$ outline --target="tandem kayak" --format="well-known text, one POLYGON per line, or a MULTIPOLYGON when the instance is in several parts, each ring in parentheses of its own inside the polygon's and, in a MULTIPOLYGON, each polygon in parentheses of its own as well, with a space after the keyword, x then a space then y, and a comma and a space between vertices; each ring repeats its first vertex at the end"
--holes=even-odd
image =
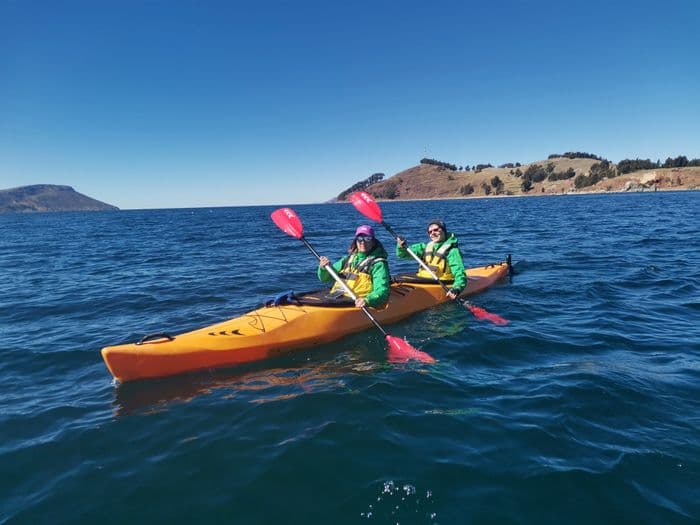
MULTIPOLYGON (((105 347, 101 353, 107 367, 116 380, 123 382, 169 376, 198 370, 233 366, 267 359, 295 350, 330 342, 371 327, 371 322, 360 309, 346 303, 332 305, 324 302, 318 294, 309 293, 308 297, 291 295, 230 320, 174 336, 162 333, 145 336, 139 342, 105 347)), ((386 307, 372 311, 378 321, 389 324, 448 300, 439 284, 408 276, 396 278, 392 284, 390 298, 386 307)), ((470 295, 483 291, 507 275, 509 270, 509 260, 466 270, 468 285, 461 296, 470 295)))

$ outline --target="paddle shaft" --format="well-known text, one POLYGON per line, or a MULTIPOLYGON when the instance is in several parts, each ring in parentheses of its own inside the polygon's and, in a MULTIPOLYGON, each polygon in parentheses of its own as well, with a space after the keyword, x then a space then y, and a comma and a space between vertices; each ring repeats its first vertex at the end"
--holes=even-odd
MULTIPOLYGON (((333 278, 345 291, 354 301, 357 297, 344 281, 337 273, 330 263, 325 268, 333 278)), ((389 337, 387 333, 372 314, 368 311, 367 307, 361 307, 362 310, 372 322, 375 326, 385 337, 389 337)), ((321 256, 305 238, 301 235, 300 239, 316 258, 320 260, 321 256)))

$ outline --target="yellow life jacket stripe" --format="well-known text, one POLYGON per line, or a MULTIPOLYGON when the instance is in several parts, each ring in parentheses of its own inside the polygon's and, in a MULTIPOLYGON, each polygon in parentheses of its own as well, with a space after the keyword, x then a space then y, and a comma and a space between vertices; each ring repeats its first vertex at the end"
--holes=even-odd
MULTIPOLYGON (((373 287, 371 271, 372 266, 377 262, 386 261, 386 259, 372 256, 368 257, 355 266, 356 253, 348 257, 340 273, 341 276, 356 296, 360 297, 364 297, 372 291, 373 287)), ((331 288, 331 293, 345 290, 337 283, 331 288)))
MULTIPOLYGON (((441 280, 455 280, 446 258, 447 254, 456 244, 452 242, 445 242, 439 249, 435 250, 435 241, 430 241, 426 246, 423 256, 423 259, 426 264, 437 276, 441 280)), ((429 272, 428 272, 420 266, 417 275, 421 277, 432 278, 429 272)))

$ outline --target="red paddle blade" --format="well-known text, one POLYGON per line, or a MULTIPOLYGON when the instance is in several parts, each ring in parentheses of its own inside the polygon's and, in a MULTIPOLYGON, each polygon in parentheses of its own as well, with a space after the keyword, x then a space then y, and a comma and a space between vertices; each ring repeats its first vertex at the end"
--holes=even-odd
POLYGON ((271 217, 274 223, 283 231, 289 235, 300 240, 303 235, 303 226, 300 219, 291 208, 280 208, 271 213, 271 217))
POLYGON ((479 320, 487 320, 499 325, 506 325, 509 321, 496 314, 491 313, 480 307, 474 305, 465 305, 470 312, 479 320))
POLYGON ((388 361, 392 363, 403 363, 411 360, 415 360, 424 363, 435 363, 436 361, 432 356, 415 348, 405 340, 400 338, 387 335, 386 339, 389 345, 388 361))
POLYGON ((381 209, 372 196, 363 191, 353 193, 349 196, 349 200, 358 211, 372 220, 380 223, 383 221, 381 209))

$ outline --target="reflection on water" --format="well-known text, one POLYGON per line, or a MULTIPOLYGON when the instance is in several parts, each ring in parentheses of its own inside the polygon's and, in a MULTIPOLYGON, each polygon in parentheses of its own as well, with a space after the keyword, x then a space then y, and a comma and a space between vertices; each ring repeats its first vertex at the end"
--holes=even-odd
POLYGON ((327 362, 295 367, 266 368, 241 371, 239 367, 236 371, 218 369, 207 372, 177 376, 155 380, 141 381, 118 384, 115 390, 114 417, 128 416, 137 413, 154 413, 166 410, 172 405, 178 403, 187 403, 200 396, 211 394, 215 391, 222 392, 224 397, 238 397, 245 395, 250 403, 264 403, 297 397, 306 394, 330 390, 344 390, 348 393, 352 393, 351 389, 346 385, 344 379, 348 374, 375 373, 379 370, 387 367, 386 363, 378 362, 363 362, 341 363, 336 359, 327 362))

